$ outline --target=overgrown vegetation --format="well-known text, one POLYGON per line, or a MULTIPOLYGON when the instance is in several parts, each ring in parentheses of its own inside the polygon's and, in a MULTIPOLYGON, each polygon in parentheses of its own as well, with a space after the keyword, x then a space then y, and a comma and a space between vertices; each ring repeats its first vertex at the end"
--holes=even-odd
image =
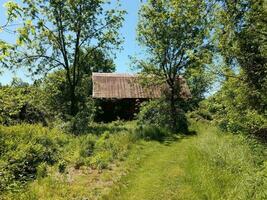
POLYGON ((101 112, 101 107, 109 107, 110 99, 98 100, 92 98, 92 72, 114 72, 115 50, 119 50, 122 40, 119 30, 123 24, 125 11, 121 9, 119 1, 113 9, 109 1, 95 0, 78 0, 74 1, 56 0, 25 0, 20 4, 9 0, 5 5, 7 9, 7 23, 0 26, 0 31, 10 32, 9 26, 16 27, 14 31, 17 40, 10 44, 0 38, 0 64, 6 69, 16 70, 22 66, 39 79, 29 84, 15 77, 10 85, 0 86, 0 199, 20 199, 24 200, 43 199, 154 199, 221 199, 262 200, 267 199, 267 161, 266 157, 267 127, 267 63, 266 32, 267 4, 265 0, 148 0, 142 3, 137 30, 139 43, 145 50, 144 57, 135 59, 143 89, 157 87, 161 88, 161 98, 136 100, 136 104, 144 103, 132 110, 140 110, 133 122, 119 121, 104 123, 110 119, 117 119, 123 111, 128 118, 134 114, 125 112, 127 108, 135 104, 120 99, 115 103, 113 115, 101 112), (213 85, 216 91, 210 94, 213 85))
POLYGON ((221 132, 216 128, 205 123, 198 123, 192 122, 191 129, 195 130, 198 135, 190 138, 182 139, 174 143, 152 143, 149 146, 151 152, 149 157, 141 161, 142 163, 121 180, 120 187, 114 186, 112 192, 107 195, 105 199, 128 199, 132 200, 145 199, 182 199, 194 200, 205 199, 240 199, 244 200, 251 199, 264 200, 267 196, 266 189, 267 185, 266 174, 266 147, 257 143, 256 141, 248 139, 242 135, 238 136, 228 133, 221 132))
POLYGON ((151 126, 157 127, 157 129, 165 129, 169 131, 169 132, 178 133, 188 134, 188 126, 187 119, 185 115, 185 111, 182 109, 177 109, 175 113, 175 117, 178 123, 176 125, 175 129, 173 129, 173 124, 172 115, 170 115, 171 109, 169 105, 164 99, 159 99, 161 100, 153 100, 146 102, 144 102, 141 106, 140 112, 137 116, 138 120, 138 123, 140 127, 151 126))
POLYGON ((101 125, 95 126, 96 132, 80 136, 75 136, 63 133, 55 129, 51 129, 45 128, 39 125, 20 125, 9 127, 0 126, 0 142, 1 146, 0 153, 1 157, 0 162, 0 177, 1 175, 0 189, 2 194, 9 194, 20 192, 24 190, 27 183, 37 178, 40 179, 45 178, 50 172, 49 176, 56 176, 57 173, 63 174, 67 174, 72 170, 78 170, 82 167, 89 167, 92 169, 100 170, 108 168, 114 160, 118 160, 125 159, 131 145, 137 140, 131 133, 132 124, 127 127, 120 123, 110 124, 108 130, 106 125, 101 125), (117 126, 120 124, 120 132, 117 126))
POLYGON ((250 93, 245 85, 236 77, 227 80, 219 91, 213 96, 202 102, 200 108, 197 112, 203 117, 207 119, 213 119, 214 124, 215 123, 223 130, 235 133, 244 134, 250 134, 256 136, 263 141, 266 141, 267 119, 265 114, 258 111, 254 108, 249 105, 250 103, 247 99, 247 95, 250 93))
MULTIPOLYGON (((51 198, 64 199, 80 198, 129 199, 161 199, 165 197, 169 199, 256 199, 266 199, 266 147, 254 140, 245 137, 222 132, 214 127, 202 122, 197 123, 192 120, 190 130, 196 130, 197 136, 167 142, 163 140, 159 142, 150 140, 158 139, 157 129, 146 130, 145 133, 153 133, 154 135, 133 131, 135 124, 131 123, 120 125, 123 130, 119 131, 115 129, 119 122, 109 125, 110 131, 99 132, 98 136, 94 134, 88 134, 80 136, 75 136, 62 133, 56 130, 52 130, 35 125, 21 125, 10 128, 0 127, 1 139, 1 198, 8 199, 47 199, 51 198)), ((99 126, 99 131, 107 128, 99 126)))

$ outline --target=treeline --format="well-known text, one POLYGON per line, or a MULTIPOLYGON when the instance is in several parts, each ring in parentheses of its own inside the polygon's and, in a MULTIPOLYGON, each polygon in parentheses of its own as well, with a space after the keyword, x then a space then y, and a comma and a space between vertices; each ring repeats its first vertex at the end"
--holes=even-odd
MULTIPOLYGON (((144 59, 133 59, 140 72, 141 81, 144 86, 156 86, 163 83, 168 86, 161 99, 144 103, 137 117, 137 124, 130 128, 118 122, 109 125, 93 123, 97 115, 101 113, 100 102, 92 99, 92 72, 115 72, 113 53, 121 47, 122 39, 118 31, 123 24, 125 12, 119 6, 115 9, 107 7, 104 1, 86 0, 69 1, 57 0, 24 1, 23 5, 10 1, 6 4, 9 23, 17 19, 21 21, 15 32, 17 39, 15 46, 0 40, 0 62, 5 69, 26 68, 32 75, 42 77, 30 85, 16 78, 9 86, 0 86, 0 192, 12 196, 15 191, 21 192, 29 181, 39 177, 48 185, 43 178, 49 173, 56 177, 64 177, 66 171, 82 167, 102 170, 114 161, 125 158, 131 145, 139 139, 163 141, 167 137, 180 133, 190 134, 188 117, 196 119, 213 121, 225 131, 250 135, 255 135, 262 140, 266 140, 267 122, 267 74, 266 21, 267 17, 266 0, 186 0, 182 1, 172 0, 147 0, 140 9, 139 22, 137 30, 139 43, 146 52, 144 59), (180 76, 186 79, 191 91, 192 98, 183 98, 183 91, 180 76), (208 94, 212 86, 217 87, 215 94, 208 94)), ((246 144, 247 137, 241 142, 231 142, 232 136, 220 145, 211 145, 207 153, 205 147, 211 143, 220 143, 221 137, 203 137, 204 143, 194 150, 199 157, 194 164, 198 165, 198 160, 204 161, 204 155, 209 158, 209 163, 200 171, 214 170, 216 178, 218 168, 227 169, 227 161, 222 160, 229 154, 225 144, 235 148, 235 144, 244 145, 237 153, 249 150, 243 157, 250 156, 243 173, 253 169, 264 168, 263 147, 258 148, 258 143, 246 144), (250 148, 261 155, 259 159, 253 157, 250 148), (217 154, 212 154, 218 150, 217 154)), ((230 159, 231 173, 241 171, 240 163, 236 164, 236 159, 230 159)), ((259 184, 264 184, 261 178, 265 171, 259 171, 259 184)), ((24 199, 34 199, 30 191, 24 199)), ((7 32, 8 23, 0 28, 7 32)), ((191 146, 197 147, 198 141, 194 141, 191 146)), ((198 177, 201 183, 203 177, 198 177)), ((229 173, 224 171, 225 177, 229 173)), ((235 158, 236 154, 230 154, 235 158)))
POLYGON ((266 1, 243 1, 234 3, 229 1, 223 1, 217 20, 221 26, 217 32, 215 37, 218 44, 215 52, 220 54, 223 61, 220 66, 221 74, 220 78, 221 84, 219 91, 210 97, 201 104, 201 110, 209 111, 204 115, 211 115, 219 125, 223 129, 231 132, 240 133, 252 134, 266 141, 267 131, 267 51, 266 47, 267 43, 266 31, 267 25, 266 21, 267 13, 266 6, 266 1))
MULTIPOLYGON (((143 112, 143 116, 147 116, 147 123, 157 125, 159 121, 167 121, 166 127, 174 132, 188 131, 185 112, 196 110, 202 100, 209 96, 208 101, 202 105, 218 122, 222 128, 231 131, 266 135, 267 86, 266 61, 267 57, 266 44, 266 2, 262 0, 239 0, 234 2, 226 0, 191 1, 179 2, 171 0, 165 1, 157 1, 151 0, 141 5, 137 33, 137 40, 146 52, 144 59, 136 58, 135 63, 141 74, 143 85, 168 84, 168 89, 165 93, 155 109, 159 119, 151 120, 151 115, 143 112), (182 84, 178 81, 181 76, 185 77, 189 85, 192 95, 191 99, 182 98, 182 84), (217 92, 213 95, 206 95, 215 83, 217 92)), ((119 30, 123 24, 125 12, 119 6, 115 9, 105 7, 103 2, 79 1, 75 2, 55 1, 48 2, 40 1, 34 3, 26 1, 22 6, 11 1, 6 4, 10 23, 17 18, 22 18, 23 24, 16 29, 17 42, 14 46, 1 41, 2 52, 1 63, 7 68, 24 67, 34 75, 50 74, 40 83, 36 82, 35 86, 40 87, 43 94, 38 94, 44 102, 41 106, 49 117, 55 116, 68 123, 79 132, 79 127, 85 123, 78 120, 91 119, 94 112, 98 107, 91 98, 91 73, 95 71, 100 72, 111 72, 115 70, 111 55, 120 48, 122 41, 119 30)), ((2 120, 6 123, 21 112, 13 113, 12 108, 10 114, 2 110, 2 120)), ((148 112, 154 108, 148 107, 148 112)), ((25 97, 29 96, 25 90, 25 97)))

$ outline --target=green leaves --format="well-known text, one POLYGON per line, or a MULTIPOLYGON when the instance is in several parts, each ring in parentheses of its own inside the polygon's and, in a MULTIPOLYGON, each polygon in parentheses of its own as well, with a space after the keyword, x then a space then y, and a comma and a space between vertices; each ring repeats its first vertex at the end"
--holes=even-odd
MULTIPOLYGON (((14 48, 5 59, 5 65, 12 67, 26 67, 32 75, 42 75, 47 73, 53 69, 61 69, 65 70, 66 81, 66 85, 69 89, 72 101, 71 103, 72 115, 77 114, 77 106, 76 89, 82 77, 81 74, 84 67, 82 64, 84 60, 88 60, 92 58, 95 51, 99 50, 105 52, 106 55, 113 55, 113 50, 119 49, 122 42, 119 31, 123 21, 125 12, 118 7, 108 9, 105 4, 109 1, 97 0, 79 0, 75 1, 71 0, 53 0, 49 1, 43 0, 24 0, 19 10, 14 3, 10 2, 7 6, 12 10, 18 10, 20 18, 17 20, 25 22, 16 30, 17 37, 16 44, 14 48), (90 49, 85 55, 81 56, 80 53, 83 49, 90 49)), ((89 68, 93 68, 91 65, 89 68)))
POLYGON ((220 6, 218 6, 218 13, 216 16, 216 23, 217 23, 215 35, 216 35, 216 40, 215 45, 223 57, 227 67, 240 72, 242 69, 242 76, 244 87, 251 91, 243 101, 249 102, 251 108, 255 109, 263 114, 267 107, 267 100, 266 102, 267 94, 266 92, 267 88, 267 69, 266 32, 267 22, 263 19, 267 19, 266 1, 262 0, 239 0, 234 3, 226 0, 222 0, 220 6))
POLYGON ((209 11, 213 5, 210 5, 210 1, 188 0, 183 1, 177 0, 150 0, 142 6, 139 14, 138 35, 138 41, 144 48, 147 54, 146 58, 140 61, 139 62, 139 67, 144 75, 151 76, 160 81, 168 84, 170 91, 174 91, 168 101, 171 99, 174 101, 182 101, 178 94, 181 88, 177 80, 180 75, 186 76, 187 79, 190 80, 190 86, 194 92, 194 96, 197 97, 195 103, 198 104, 211 82, 207 77, 206 65, 212 63, 212 55, 209 43, 209 37, 211 34, 210 24, 212 21, 209 16, 210 15, 209 11))
POLYGON ((17 19, 20 15, 21 17, 20 13, 22 10, 22 9, 19 5, 19 4, 13 1, 7 1, 4 5, 4 6, 7 10, 7 15, 9 19, 17 19))
POLYGON ((204 1, 182 1, 166 0, 154 1, 150 0, 141 8, 140 15, 140 19, 138 27, 138 37, 140 44, 144 46, 148 54, 149 62, 153 63, 154 68, 169 74, 173 73, 173 75, 178 74, 182 74, 182 69, 184 70, 190 63, 192 59, 197 52, 201 51, 204 46, 204 40, 207 35, 207 24, 205 18, 206 5, 204 1))

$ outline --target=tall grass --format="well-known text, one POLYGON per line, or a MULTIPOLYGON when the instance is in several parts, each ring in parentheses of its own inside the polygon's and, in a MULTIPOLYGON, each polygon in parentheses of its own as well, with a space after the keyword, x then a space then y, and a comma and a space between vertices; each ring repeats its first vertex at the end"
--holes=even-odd
POLYGON ((182 156, 180 165, 183 170, 185 175, 182 178, 180 184, 185 188, 189 187, 191 192, 183 193, 185 199, 212 199, 221 200, 243 199, 260 200, 267 199, 267 164, 265 154, 267 150, 256 142, 241 135, 235 135, 228 133, 222 133, 215 128, 204 124, 199 123, 195 125, 195 129, 200 134, 196 137, 193 137, 182 143, 180 148, 185 148, 184 156, 182 156))
POLYGON ((109 199, 119 199, 118 194, 122 194, 122 199, 137 196, 144 199, 168 199, 197 200, 201 199, 230 200, 234 199, 243 200, 262 200, 267 199, 267 176, 266 147, 241 135, 236 135, 221 132, 216 128, 203 123, 192 123, 191 128, 198 134, 193 136, 166 143, 146 140, 157 140, 165 137, 167 133, 163 132, 153 132, 155 129, 142 129, 140 133, 131 130, 137 126, 134 122, 125 124, 119 123, 94 125, 93 134, 90 133, 78 136, 63 133, 55 129, 48 129, 38 125, 20 125, 12 127, 0 127, 0 199, 81 199, 92 198, 99 199, 104 192, 109 199), (123 181, 136 184, 128 190, 123 181), (108 192, 111 185, 116 188, 113 194, 108 192), (120 180, 122 174, 128 175, 120 180), (127 160, 118 165, 120 160, 127 160), (137 187, 142 183, 142 188, 137 187), (124 187, 122 191, 120 185, 124 187))
POLYGON ((267 165, 265 153, 267 148, 257 143, 256 141, 246 138, 241 135, 236 135, 221 132, 216 128, 203 123, 197 123, 193 122, 191 128, 192 130, 196 131, 197 135, 184 138, 172 143, 151 143, 147 148, 152 150, 149 156, 144 159, 139 166, 124 178, 120 183, 121 187, 116 187, 104 198, 110 200, 137 200, 141 199, 150 200, 159 200, 163 199, 174 200, 263 200, 267 199, 267 165))

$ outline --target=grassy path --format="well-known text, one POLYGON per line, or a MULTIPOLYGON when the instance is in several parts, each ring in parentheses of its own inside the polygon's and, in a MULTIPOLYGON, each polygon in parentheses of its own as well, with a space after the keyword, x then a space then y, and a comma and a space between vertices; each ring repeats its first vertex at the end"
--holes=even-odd
POLYGON ((229 134, 221 134, 213 127, 198 125, 198 135, 186 138, 167 144, 155 142, 149 142, 144 144, 143 151, 145 153, 136 154, 135 159, 141 157, 141 161, 138 166, 134 166, 132 171, 122 179, 118 185, 103 199, 107 200, 215 200, 230 200, 234 199, 247 200, 262 200, 267 198, 267 180, 262 178, 266 171, 260 171, 261 168, 255 165, 255 154, 247 143, 245 139, 241 137, 229 134), (257 176, 254 171, 258 171, 257 176))
POLYGON ((168 198, 169 199, 177 199, 179 195, 177 192, 179 191, 178 182, 179 182, 179 178, 183 173, 182 169, 178 167, 182 159, 179 155, 183 154, 180 141, 175 143, 167 144, 152 143, 150 147, 148 147, 152 149, 151 153, 147 159, 141 164, 139 168, 132 172, 124 181, 124 186, 112 197, 107 198, 109 199, 124 200, 140 200, 144 199, 149 200, 160 200, 168 198))

